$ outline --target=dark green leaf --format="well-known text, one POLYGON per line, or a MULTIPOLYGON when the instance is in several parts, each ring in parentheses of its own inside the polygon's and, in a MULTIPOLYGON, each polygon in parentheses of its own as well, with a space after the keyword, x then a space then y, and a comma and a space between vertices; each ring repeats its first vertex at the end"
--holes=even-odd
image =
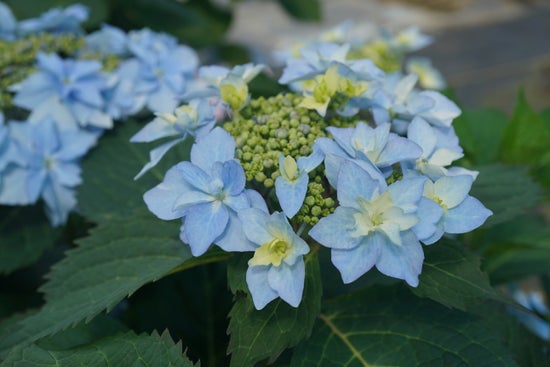
MULTIPOLYGON (((252 366, 258 361, 269 358, 274 360, 287 348, 295 345, 310 335, 313 324, 319 312, 320 307, 321 289, 319 265, 316 254, 307 258, 306 263, 306 277, 303 298, 298 308, 293 308, 283 301, 279 299, 274 300, 263 309, 259 311, 255 309, 250 297, 241 293, 237 294, 237 299, 234 306, 229 315, 231 319, 228 330, 231 336, 228 351, 231 355, 231 366, 252 366)), ((246 262, 243 266, 234 266, 230 268, 229 283, 233 283, 232 290, 245 284, 244 280, 246 269, 246 262)))
POLYGON ((298 1, 294 0, 279 0, 279 2, 284 9, 292 16, 300 20, 307 21, 317 21, 321 20, 322 15, 322 11, 321 4, 319 0, 302 0, 298 1))
POLYGON ((527 174, 527 168, 501 164, 494 164, 492 165, 473 167, 480 172, 478 177, 474 182, 470 194, 478 199, 488 208, 493 211, 493 215, 483 224, 485 228, 508 221, 523 214, 529 209, 537 205, 542 197, 542 188, 532 180, 527 174))
POLYGON ((533 111, 527 102, 524 93, 520 92, 513 116, 505 129, 501 149, 501 156, 507 163, 514 163, 531 164, 535 162, 549 151, 550 132, 547 128, 540 115, 533 111))
POLYGON ((486 109, 464 109, 462 114, 452 123, 460 140, 460 144, 464 148, 466 156, 476 164, 485 164, 493 162, 497 160, 499 151, 500 143, 507 120, 506 115, 498 110, 486 109))
POLYGON ((48 249, 55 245, 61 234, 61 230, 52 228, 45 215, 40 205, 19 207, 18 206, 12 207, 4 206, 0 206, 0 274, 9 273, 19 268, 32 264, 48 249))
POLYGON ((66 258, 55 266, 49 276, 49 282, 43 287, 47 302, 39 312, 21 321, 16 332, 9 335, 0 335, 0 354, 15 345, 34 341, 45 336, 51 335, 83 320, 89 320, 102 311, 112 309, 121 299, 134 292, 144 284, 159 279, 171 270, 190 258, 190 252, 177 237, 178 223, 166 223, 150 216, 127 219, 111 220, 93 230, 90 236, 79 241, 80 246, 68 252, 66 258))
POLYGON ((490 275, 492 282, 499 283, 515 280, 527 276, 548 273, 550 261, 550 228, 544 219, 533 215, 526 215, 517 218, 512 222, 501 224, 488 229, 479 240, 483 243, 482 249, 484 260, 484 268, 490 275))
POLYGON ((402 367, 435 366, 468 366, 477 367, 500 366, 517 366, 509 352, 501 345, 495 335, 486 329, 474 318, 460 311, 450 309, 429 300, 414 297, 404 287, 393 287, 389 289, 378 290, 374 288, 337 298, 325 304, 313 331, 311 338, 297 346, 291 362, 291 367, 306 366, 398 366, 402 367))
POLYGON ((37 344, 40 348, 50 350, 64 350, 91 343, 98 339, 110 336, 120 332, 124 332, 128 330, 122 323, 106 315, 100 314, 88 323, 82 322, 71 328, 58 333, 50 337, 45 338, 38 341, 37 344))
POLYGON ((56 351, 43 349, 35 345, 25 347, 15 348, 0 366, 5 367, 40 367, 107 366, 169 366, 190 367, 194 365, 182 354, 181 343, 175 344, 167 332, 161 335, 154 333, 150 335, 138 335, 131 332, 106 338, 91 344, 67 350, 56 351))
POLYGON ((432 299, 449 307, 453 307, 464 311, 484 299, 505 300, 504 296, 490 285, 487 275, 480 270, 480 258, 463 245, 444 240, 424 248, 425 258, 418 288, 411 288, 415 294, 432 299))
POLYGON ((137 180, 133 179, 149 159, 149 151, 161 143, 155 142, 151 144, 135 143, 130 143, 129 139, 144 125, 131 121, 127 121, 108 132, 100 140, 99 145, 92 150, 85 158, 82 163, 83 173, 83 182, 78 191, 78 200, 81 210, 85 216, 95 221, 107 220, 111 218, 124 216, 129 218, 134 215, 134 211, 145 208, 145 204, 142 198, 143 194, 160 182, 169 168, 187 156, 188 146, 184 143, 172 149, 156 167, 137 180))
MULTIPOLYGON (((480 316, 480 322, 487 328, 498 335, 505 347, 510 350, 515 360, 520 366, 539 367, 543 367, 547 366, 550 359, 550 352, 545 346, 542 340, 529 331, 514 318, 510 312, 510 308, 505 308, 500 305, 496 305, 492 303, 488 303, 483 305, 479 305, 471 310, 476 314, 480 316)), ((519 309, 512 309, 515 314, 526 312, 519 309)), ((525 316, 535 316, 530 314, 525 316)))

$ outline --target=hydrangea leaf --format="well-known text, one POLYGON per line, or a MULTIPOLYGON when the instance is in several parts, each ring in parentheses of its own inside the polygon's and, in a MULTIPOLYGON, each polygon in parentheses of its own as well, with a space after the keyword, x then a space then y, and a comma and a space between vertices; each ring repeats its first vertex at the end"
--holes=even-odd
POLYGON ((464 311, 468 308, 477 304, 481 301, 487 299, 499 300, 508 302, 504 296, 490 285, 488 276, 480 270, 481 259, 471 252, 463 245, 446 240, 442 240, 433 245, 424 247, 425 260, 423 264, 419 287, 410 289, 419 296, 429 298, 450 307, 459 309, 464 311))
POLYGON ((513 221, 494 226, 483 233, 479 240, 482 245, 484 259, 484 268, 489 274, 493 283, 501 283, 515 280, 532 275, 547 274, 550 261, 550 229, 547 222, 542 218, 532 214, 518 217, 513 221))
POLYGON ((130 221, 123 219, 113 219, 91 231, 91 236, 78 241, 79 246, 67 252, 66 258, 55 265, 48 277, 49 281, 41 288, 45 294, 46 304, 36 313, 19 321, 17 329, 13 332, 4 334, 0 332, 0 355, 15 345, 26 344, 65 329, 84 320, 89 320, 104 310, 110 310, 120 301, 146 283, 159 279, 191 257, 190 253, 177 237, 179 223, 167 223, 158 221, 151 215, 147 217, 135 217, 130 221))
POLYGON ((287 348, 295 345, 310 335, 311 329, 320 309, 321 288, 319 264, 316 254, 305 258, 306 268, 305 284, 302 300, 298 308, 293 308, 280 299, 274 300, 260 311, 256 310, 246 288, 245 276, 247 256, 243 256, 228 268, 228 275, 230 286, 233 292, 237 292, 237 299, 229 315, 230 319, 228 331, 230 335, 230 341, 228 351, 231 355, 231 366, 252 366, 257 362, 268 358, 273 361, 287 348))
POLYGON ((160 163, 139 179, 134 181, 134 177, 149 160, 149 151, 159 143, 140 144, 130 143, 131 136, 141 129, 142 125, 134 121, 125 121, 125 123, 106 133, 101 138, 98 145, 86 156, 82 163, 82 171, 83 183, 78 189, 78 200, 80 209, 85 216, 95 221, 108 220, 112 217, 126 216, 131 217, 136 209, 146 208, 142 196, 148 190, 160 182, 171 165, 188 157, 190 142, 180 144, 171 150, 160 163))
POLYGON ((192 363, 182 354, 182 343, 175 344, 167 332, 160 335, 154 331, 152 335, 143 334, 137 335, 131 331, 127 333, 105 338, 90 344, 67 350, 52 350, 42 349, 36 345, 15 348, 10 353, 7 358, 0 366, 4 367, 21 366, 35 367, 94 366, 123 366, 134 365, 138 360, 140 366, 160 366, 193 367, 192 363))
POLYGON ((492 164, 473 168, 481 173, 474 182, 470 194, 481 201, 487 208, 493 211, 493 215, 486 221, 483 227, 487 228, 510 220, 525 213, 528 209, 532 208, 538 204, 542 197, 542 192, 541 187, 532 180, 527 174, 527 169, 524 167, 501 164, 492 164))
POLYGON ((486 303, 478 306, 471 311, 480 317, 479 319, 483 326, 496 333, 506 348, 512 352, 515 360, 520 366, 541 367, 547 366, 550 359, 550 352, 543 341, 518 322, 508 311, 505 307, 491 303, 486 303))
POLYGON ((371 288, 326 302, 312 333, 312 337, 297 346, 290 367, 320 366, 432 366, 473 366, 478 367, 501 366, 518 367, 508 350, 504 348, 492 332, 482 327, 477 319, 460 311, 453 310, 429 300, 414 297, 402 286, 383 289, 371 288))
POLYGON ((540 115, 533 110, 526 100, 525 94, 522 90, 519 94, 515 109, 512 117, 504 131, 501 149, 501 157, 508 163, 516 163, 530 164, 538 160, 544 154, 548 151, 548 143, 550 140, 550 131, 540 115))
POLYGON ((22 206, 0 206, 0 274, 6 274, 31 264, 38 260, 45 251, 54 246, 61 235, 61 228, 52 228, 43 212, 43 210, 39 205, 20 207, 22 206))
POLYGON ((507 120, 506 115, 500 111, 492 109, 464 109, 459 117, 453 123, 456 132, 459 137, 461 145, 466 152, 467 157, 477 164, 485 164, 493 162, 497 160, 499 152, 499 146, 507 120))

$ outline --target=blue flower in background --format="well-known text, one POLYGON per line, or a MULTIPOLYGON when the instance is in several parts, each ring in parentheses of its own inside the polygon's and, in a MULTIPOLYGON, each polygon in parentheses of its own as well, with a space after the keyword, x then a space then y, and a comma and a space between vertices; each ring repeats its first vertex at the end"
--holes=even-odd
POLYGON ((443 208, 443 214, 437 225, 437 230, 433 235, 427 238, 423 239, 423 243, 429 244, 433 243, 440 239, 444 233, 457 234, 469 232, 477 228, 483 224, 492 213, 491 211, 484 207, 480 201, 468 194, 471 188, 473 180, 472 176, 468 175, 460 175, 456 176, 444 176, 433 182, 429 180, 426 181, 423 195, 438 204, 443 208))
POLYGON ((10 205, 25 205, 32 204, 42 198, 46 205, 46 213, 53 227, 66 223, 69 212, 73 210, 77 204, 74 187, 81 184, 79 160, 96 142, 99 135, 82 130, 76 130, 60 131, 52 119, 46 119, 35 123, 25 122, 11 122, 9 126, 9 137, 14 145, 17 162, 8 165, 3 174, 3 183, 0 189, 0 203, 10 205))
POLYGON ((16 36, 15 31, 16 33, 17 22, 10 8, 0 1, 0 39, 9 41, 13 41, 16 36))
POLYGON ((191 149, 191 161, 181 162, 169 170, 161 183, 144 194, 144 199, 150 211, 162 219, 169 220, 183 217, 182 239, 189 244, 192 254, 198 256, 204 254, 213 242, 226 251, 251 251, 255 247, 246 239, 237 212, 250 206, 256 202, 253 193, 245 189, 245 177, 243 167, 234 159, 235 141, 226 131, 220 128, 216 128, 196 142, 191 149))
POLYGON ((169 149, 189 136, 199 138, 208 133, 212 128, 217 120, 214 114, 214 107, 209 104, 208 100, 204 99, 192 100, 188 105, 182 105, 176 109, 174 114, 157 114, 156 118, 148 124, 131 138, 130 142, 150 142, 161 138, 170 137, 175 137, 175 139, 169 141, 150 151, 150 160, 135 177, 136 179, 140 177, 159 162, 169 149))
POLYGON ((18 35, 23 36, 44 32, 53 33, 70 33, 81 34, 83 31, 80 25, 83 22, 88 19, 88 9, 86 6, 79 4, 75 4, 69 6, 64 9, 59 8, 55 8, 43 13, 40 17, 23 20, 18 25, 18 35))
POLYGON ((85 43, 84 50, 106 55, 115 55, 123 57, 129 56, 130 52, 128 48, 128 36, 124 31, 111 25, 103 24, 99 30, 89 34, 85 38, 85 43))
POLYGON ((302 297, 305 275, 305 268, 303 256, 309 252, 309 247, 304 240, 295 234, 284 214, 277 212, 270 215, 267 212, 254 208, 239 211, 239 217, 245 225, 244 230, 247 237, 254 245, 254 257, 248 261, 249 268, 246 273, 246 280, 256 309, 260 310, 278 296, 293 307, 298 307, 302 297))
POLYGON ((450 127, 453 120, 460 115, 460 110, 456 104, 440 93, 435 91, 428 90, 422 91, 415 90, 414 87, 418 80, 417 74, 410 74, 404 77, 397 73, 387 75, 382 84, 381 88, 376 89, 370 99, 370 105, 375 123, 380 124, 390 122, 393 124, 392 129, 400 135, 405 135, 407 130, 408 125, 414 117, 419 116, 432 125, 442 127, 450 127))
POLYGON ((333 213, 323 218, 310 230, 309 235, 319 243, 331 249, 332 262, 339 270, 345 283, 352 282, 375 266, 383 274, 405 280, 410 286, 417 286, 424 256, 420 242, 412 228, 422 220, 416 213, 422 194, 425 178, 404 179, 386 187, 352 162, 343 162, 338 176, 337 197, 340 204, 333 213))
POLYGON ((30 121, 38 121, 48 116, 52 117, 62 130, 90 126, 106 129, 112 127, 113 123, 112 118, 104 112, 104 100, 101 92, 108 87, 106 75, 101 72, 102 66, 100 62, 84 60, 62 59, 57 54, 50 54, 38 53, 37 58, 37 71, 12 88, 17 92, 13 100, 15 105, 31 110, 30 121))

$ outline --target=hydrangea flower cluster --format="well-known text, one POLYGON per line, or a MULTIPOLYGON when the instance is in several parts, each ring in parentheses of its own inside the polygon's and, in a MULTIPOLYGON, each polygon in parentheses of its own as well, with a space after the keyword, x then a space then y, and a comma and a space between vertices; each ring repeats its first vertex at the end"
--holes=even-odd
MULTIPOLYGON (((385 275, 403 280, 413 287, 418 285, 424 257, 423 246, 434 244, 444 235, 466 233, 482 225, 492 213, 468 193, 477 174, 464 168, 449 166, 463 154, 451 122, 460 114, 459 108, 441 93, 416 87, 418 76, 387 73, 369 59, 350 57, 351 44, 317 42, 299 51, 287 61, 279 82, 290 86, 290 91, 268 98, 250 98, 246 85, 261 66, 247 65, 230 70, 214 68, 203 69, 203 75, 216 76, 200 78, 191 94, 193 99, 176 110, 174 115, 160 115, 134 136, 133 141, 148 141, 172 135, 178 141, 187 137, 195 138, 188 161, 180 162, 167 172, 164 180, 145 194, 144 199, 150 211, 163 220, 181 219, 180 239, 199 257, 214 245, 226 251, 250 252, 246 279, 255 308, 261 309, 278 297, 295 308, 300 304, 304 287, 305 259, 315 246, 330 248, 332 262, 346 283, 353 282, 374 267, 385 275), (211 107, 210 113, 199 113, 199 105, 211 107)), ((401 41, 409 47, 427 42, 414 31, 401 41)), ((151 152, 151 160, 156 162, 159 154, 151 152)))
MULTIPOLYGON (((192 104, 199 112, 183 109, 177 111, 173 121, 170 114, 182 101, 198 71, 198 56, 190 47, 179 44, 174 37, 145 29, 126 33, 119 29, 108 25, 86 36, 80 24, 88 18, 88 9, 81 5, 52 9, 36 18, 17 21, 8 7, 0 1, 0 40, 8 46, 25 43, 32 52, 27 69, 16 67, 17 70, 27 70, 6 89, 13 95, 3 99, 0 129, 0 205, 29 205, 43 199, 51 224, 55 226, 64 224, 69 214, 77 205, 74 189, 81 182, 79 160, 94 145, 104 130, 112 128, 115 121, 148 109, 171 123, 177 120, 176 129, 165 131, 159 136, 177 135, 181 132, 200 135, 202 123, 211 127, 215 120, 207 104, 192 104), (60 52, 41 51, 45 49, 56 51, 56 45, 60 52)), ((163 154, 152 152, 152 162, 163 154)), ((7 60, 21 61, 16 56, 7 60)), ((9 70, 11 65, 2 65, 9 70)))

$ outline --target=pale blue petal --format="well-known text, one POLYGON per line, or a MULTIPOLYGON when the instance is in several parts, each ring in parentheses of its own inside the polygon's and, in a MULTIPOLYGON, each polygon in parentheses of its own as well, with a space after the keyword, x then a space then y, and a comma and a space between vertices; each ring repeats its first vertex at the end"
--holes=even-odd
POLYGON ((434 243, 443 235, 442 225, 438 225, 444 213, 444 211, 442 207, 433 201, 425 197, 422 197, 418 205, 417 216, 421 219, 412 229, 420 241, 427 245, 434 243))
POLYGON ((56 154, 55 156, 57 160, 73 160, 81 157, 85 155, 91 147, 95 145, 100 135, 100 132, 91 132, 79 129, 80 130, 66 130, 60 132, 61 148, 56 154))
POLYGON ((35 170, 29 171, 26 178, 26 182, 19 184, 24 184, 29 198, 32 202, 36 202, 40 196, 41 192, 43 191, 45 186, 48 185, 50 180, 45 169, 35 170))
POLYGON ((208 190, 211 186, 212 179, 207 173, 197 166, 187 161, 179 162, 177 166, 182 178, 191 186, 201 191, 207 192, 213 194, 208 190))
POLYGON ((180 196, 179 195, 173 203, 173 211, 177 211, 180 212, 184 211, 190 207, 197 204, 206 203, 212 203, 216 199, 210 194, 199 191, 192 189, 184 191, 180 196))
POLYGON ((394 205, 401 207, 405 213, 410 213, 415 211, 418 203, 422 196, 426 179, 424 176, 405 178, 390 185, 387 189, 390 193, 394 205))
POLYGON ((186 213, 184 224, 184 229, 192 254, 197 257, 205 253, 213 242, 222 234, 228 224, 229 216, 228 210, 222 205, 214 203, 203 203, 192 206, 186 213))
POLYGON ((237 252, 254 251, 257 246, 246 237, 244 230, 245 226, 234 211, 229 210, 229 219, 226 227, 223 233, 216 239, 215 244, 217 245, 225 251, 230 252, 237 252))
POLYGON ((148 171, 157 165, 163 157, 171 148, 179 143, 186 138, 179 138, 181 139, 176 139, 165 143, 155 148, 149 152, 149 157, 150 161, 141 168, 140 172, 134 177, 134 181, 138 179, 142 176, 148 171))
POLYGON ((422 157, 426 158, 430 156, 433 152, 436 146, 437 138, 431 126, 423 119, 419 117, 415 117, 412 121, 408 127, 407 135, 409 139, 421 147, 423 151, 422 157))
POLYGON ((339 128, 330 126, 325 129, 332 134, 333 138, 340 147, 351 157, 355 157, 355 149, 352 144, 352 139, 355 133, 355 128, 339 128))
POLYGON ((493 212, 484 207, 480 201, 473 197, 467 196, 460 205, 448 210, 444 218, 444 232, 456 234, 469 232, 481 226, 492 213, 493 212))
POLYGON ((244 170, 238 161, 232 159, 223 162, 223 166, 220 179, 221 179, 224 185, 224 190, 230 195, 237 195, 243 192, 246 182, 244 170))
POLYGON ((181 171, 178 166, 174 166, 167 171, 163 181, 156 186, 145 193, 143 197, 148 209, 161 219, 166 220, 170 220, 183 217, 184 211, 178 210, 174 210, 174 204, 177 198, 181 196, 185 192, 191 189, 190 185, 187 184, 181 171))
POLYGON ((434 190, 435 196, 442 200, 443 203, 450 209, 458 205, 467 197, 472 185, 473 179, 470 175, 462 175, 458 176, 443 176, 434 183, 434 190))
POLYGON ((361 237, 353 237, 349 234, 355 230, 356 225, 354 215, 359 212, 354 209, 340 206, 336 208, 332 214, 320 219, 318 223, 309 231, 309 236, 311 237, 323 246, 336 249, 351 249, 357 247, 361 241, 361 237))
POLYGON ((337 195, 340 205, 350 207, 358 208, 358 198, 361 197, 368 200, 371 200, 374 194, 381 189, 379 182, 375 180, 365 171, 357 165, 350 161, 346 161, 342 163, 340 171, 338 175, 337 195))
POLYGON ((282 176, 277 177, 275 183, 276 195, 279 201, 279 203, 284 213, 291 219, 299 210, 301 208, 306 195, 309 177, 304 171, 297 180, 293 182, 288 181, 282 176))
POLYGON ((11 165, 2 173, 2 179, 0 182, 0 204, 7 205, 26 205, 34 203, 36 199, 33 202, 29 196, 26 189, 26 184, 30 173, 27 169, 11 165))
POLYGON ((406 138, 396 136, 392 135, 384 147, 378 158, 377 166, 388 166, 398 162, 410 160, 415 160, 422 155, 422 149, 415 143, 406 138))
POLYGON ((150 142, 162 138, 182 134, 175 128, 175 124, 171 123, 160 117, 157 117, 143 127, 141 130, 131 137, 130 142, 150 142))
POLYGON ((225 130, 220 127, 216 127, 206 135, 196 141, 191 150, 191 162, 206 171, 209 171, 215 161, 224 162, 233 159, 236 145, 233 137, 225 130))
POLYGON ((298 307, 301 301, 304 287, 305 271, 305 266, 302 258, 292 266, 282 263, 280 267, 271 266, 268 272, 268 284, 278 295, 282 299, 293 307, 298 307))
POLYGON ((152 112, 163 113, 171 113, 177 106, 179 102, 175 93, 166 85, 160 84, 153 93, 149 93, 148 101, 147 102, 147 106, 152 112))
POLYGON ((248 239, 257 245, 258 247, 270 241, 274 237, 268 230, 267 223, 270 217, 267 213, 259 209, 254 208, 242 209, 244 210, 239 211, 238 215, 243 224, 243 228, 246 235, 248 239))
POLYGON ((57 181, 61 184, 65 186, 72 187, 78 185, 83 182, 80 176, 81 169, 78 164, 74 163, 68 163, 58 162, 51 168, 54 174, 57 181))
POLYGON ((315 144, 313 153, 306 157, 299 157, 297 160, 297 165, 299 170, 302 170, 308 173, 310 172, 320 165, 324 158, 324 153, 316 148, 315 150, 315 144))
POLYGON ((249 198, 245 191, 244 191, 237 195, 228 196, 223 200, 223 204, 227 206, 233 210, 234 211, 238 212, 241 210, 251 207, 249 198))
POLYGON ((384 274, 396 278, 405 280, 410 286, 414 287, 418 286, 418 277, 421 272, 424 256, 422 247, 415 235, 412 231, 406 231, 401 233, 402 239, 402 245, 398 246, 388 241, 384 241, 385 243, 380 246, 380 256, 376 264, 377 269, 384 274))
POLYGON ((46 213, 52 226, 58 226, 64 224, 67 220, 69 213, 75 208, 77 203, 75 191, 60 185, 54 182, 45 185, 41 196, 46 204, 46 213))
POLYGON ((352 249, 347 250, 333 249, 331 252, 331 261, 340 272, 342 279, 345 284, 351 283, 360 277, 368 271, 375 265, 379 258, 382 246, 384 245, 381 234, 375 232, 368 236, 363 238, 360 245, 352 249))
POLYGON ((261 194, 254 190, 248 189, 244 191, 247 196, 251 207, 259 209, 267 213, 269 212, 267 205, 264 199, 261 195, 261 194))
POLYGON ((261 310, 270 302, 278 297, 278 294, 268 285, 268 266, 250 266, 246 273, 246 280, 254 305, 257 310, 261 310))

